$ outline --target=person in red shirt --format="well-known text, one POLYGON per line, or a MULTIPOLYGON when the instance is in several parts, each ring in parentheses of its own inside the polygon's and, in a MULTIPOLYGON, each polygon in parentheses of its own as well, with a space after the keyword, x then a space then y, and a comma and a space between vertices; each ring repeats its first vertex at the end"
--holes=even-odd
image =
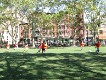
POLYGON ((45 51, 46 48, 47 50, 47 45, 45 41, 44 41, 40 44, 39 49, 37 53, 41 51, 41 49, 43 54, 45 51))
POLYGON ((80 44, 81 50, 82 50, 84 46, 84 44, 82 40, 80 44))
POLYGON ((43 41, 42 45, 41 43, 42 47, 42 53, 45 52, 45 41, 43 41))
POLYGON ((99 49, 101 45, 101 44, 99 40, 97 40, 95 47, 96 45, 96 51, 97 53, 101 50, 99 49))

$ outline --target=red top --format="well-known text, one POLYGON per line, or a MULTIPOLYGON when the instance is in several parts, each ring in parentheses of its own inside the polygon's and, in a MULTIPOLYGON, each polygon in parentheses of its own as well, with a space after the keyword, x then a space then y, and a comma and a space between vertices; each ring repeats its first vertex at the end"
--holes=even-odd
POLYGON ((80 45, 81 46, 83 47, 84 45, 83 41, 80 45))
POLYGON ((38 47, 41 49, 45 49, 45 43, 43 43, 38 47))
POLYGON ((42 49, 45 49, 45 43, 42 43, 42 49))
POLYGON ((96 47, 99 48, 101 44, 99 41, 96 43, 96 47))

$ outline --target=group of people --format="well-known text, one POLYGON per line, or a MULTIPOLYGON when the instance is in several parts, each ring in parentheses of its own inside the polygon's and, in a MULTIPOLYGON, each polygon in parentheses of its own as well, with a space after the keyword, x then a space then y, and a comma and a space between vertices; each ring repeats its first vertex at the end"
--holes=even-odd
MULTIPOLYGON (((39 47, 39 49, 37 53, 41 51, 42 51, 43 54, 45 51, 48 47, 48 46, 45 40, 43 40, 39 47)), ((101 44, 99 40, 100 39, 98 39, 95 44, 96 52, 99 53, 101 44)), ((80 44, 81 50, 82 50, 84 46, 84 42, 82 40, 80 44)))
MULTIPOLYGON (((99 39, 98 38, 95 44, 96 52, 97 53, 99 53, 100 49, 101 43, 99 39)), ((82 40, 80 44, 81 50, 82 50, 84 46, 84 42, 82 40)))

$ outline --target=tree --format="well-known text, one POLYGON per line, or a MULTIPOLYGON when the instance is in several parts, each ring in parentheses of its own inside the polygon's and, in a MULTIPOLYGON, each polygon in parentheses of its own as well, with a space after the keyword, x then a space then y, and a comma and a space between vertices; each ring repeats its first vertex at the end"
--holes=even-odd
MULTIPOLYGON (((9 0, 11 1, 5 0, 1 0, 0 3, 0 12, 2 12, 0 15, 5 15, 3 14, 3 10, 4 10, 8 8, 14 9, 14 14, 16 14, 20 15, 21 19, 22 22, 24 18, 27 17, 29 25, 29 27, 33 30, 37 28, 36 27, 48 28, 53 27, 53 23, 55 22, 57 30, 56 34, 59 34, 58 29, 59 23, 60 25, 63 21, 64 16, 65 16, 67 20, 65 21, 64 22, 65 26, 70 26, 73 30, 73 35, 74 41, 75 41, 77 37, 80 32, 79 32, 84 26, 83 21, 83 17, 85 17, 81 14, 86 14, 87 19, 88 19, 92 26, 96 26, 94 27, 92 27, 94 31, 97 29, 96 27, 100 26, 101 22, 101 17, 102 19, 99 7, 98 9, 98 4, 100 4, 100 1, 98 0, 67 0, 52 0, 54 1, 48 0, 9 0), (47 13, 44 13, 46 9, 49 9, 47 13), (49 11, 50 15, 47 14, 49 11), (87 14, 89 11, 89 15, 87 14), (33 14, 34 13, 36 14, 33 14)), ((4 23, 6 20, 6 19, 10 21, 12 26, 16 26, 16 23, 18 23, 18 19, 14 18, 12 16, 8 18, 9 17, 3 17, 1 16, 1 20, 0 23, 4 23), (15 20, 15 23, 13 23, 13 20, 15 20)), ((32 31, 32 35, 33 34, 35 33, 32 31)), ((13 15, 12 12, 11 14, 13 15)))
MULTIPOLYGON (((96 0, 90 1, 91 0, 88 1, 84 1, 86 2, 84 3, 88 5, 85 5, 85 13, 88 23, 90 23, 91 26, 87 26, 87 29, 91 29, 93 31, 93 35, 94 41, 93 41, 95 44, 96 36, 97 34, 98 36, 98 31, 97 31, 100 26, 102 22, 103 15, 105 13, 104 10, 103 5, 104 7, 104 5, 103 1, 96 0), (102 14, 100 13, 104 13, 102 14)), ((88 42, 88 41, 87 40, 87 42, 88 42)))
POLYGON ((4 25, 4 26, 6 30, 7 28, 8 32, 12 38, 13 42, 12 40, 12 44, 14 41, 18 43, 18 41, 16 41, 16 37, 17 37, 19 36, 15 35, 17 32, 15 34, 15 31, 13 31, 14 28, 18 26, 19 26, 20 23, 24 21, 22 20, 26 18, 24 17, 28 17, 26 16, 31 12, 35 5, 33 7, 33 5, 35 2, 35 0, 30 0, 32 1, 28 0, 19 0, 17 1, 13 0, 7 1, 9 0, 2 0, 0 3, 1 4, 0 7, 0 12, 2 12, 0 15, 0 24, 4 25), (9 30, 10 25, 11 26, 11 30, 9 30))
POLYGON ((14 43, 19 42, 17 40, 18 36, 17 35, 17 31, 15 30, 18 25, 19 21, 17 20, 16 15, 12 10, 12 9, 9 8, 5 10, 4 11, 1 16, 0 18, 1 20, 1 25, 4 25, 2 27, 6 29, 4 30, 8 30, 7 31, 11 37, 13 41, 12 40, 12 44, 14 41, 14 43), (13 32, 13 30, 14 30, 14 31, 13 32))
POLYGON ((72 36, 74 40, 74 46, 76 42, 75 42, 78 37, 80 33, 80 30, 84 28, 84 22, 83 18, 84 8, 83 2, 79 0, 73 0, 69 2, 64 3, 66 4, 66 9, 65 9, 68 14, 69 18, 67 22, 68 22, 73 31, 73 35, 72 36))

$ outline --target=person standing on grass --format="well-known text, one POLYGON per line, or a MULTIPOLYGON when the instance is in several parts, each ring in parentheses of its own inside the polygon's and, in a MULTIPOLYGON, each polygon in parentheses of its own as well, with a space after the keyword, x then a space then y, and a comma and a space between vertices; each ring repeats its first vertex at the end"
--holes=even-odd
POLYGON ((45 51, 46 48, 47 50, 47 45, 45 41, 44 41, 40 44, 39 49, 37 53, 41 51, 41 49, 43 54, 45 51))
POLYGON ((84 44, 82 40, 80 44, 81 50, 82 50, 84 46, 84 44))
POLYGON ((100 49, 99 49, 101 45, 100 41, 98 39, 95 45, 97 54, 98 52, 99 54, 100 49))

